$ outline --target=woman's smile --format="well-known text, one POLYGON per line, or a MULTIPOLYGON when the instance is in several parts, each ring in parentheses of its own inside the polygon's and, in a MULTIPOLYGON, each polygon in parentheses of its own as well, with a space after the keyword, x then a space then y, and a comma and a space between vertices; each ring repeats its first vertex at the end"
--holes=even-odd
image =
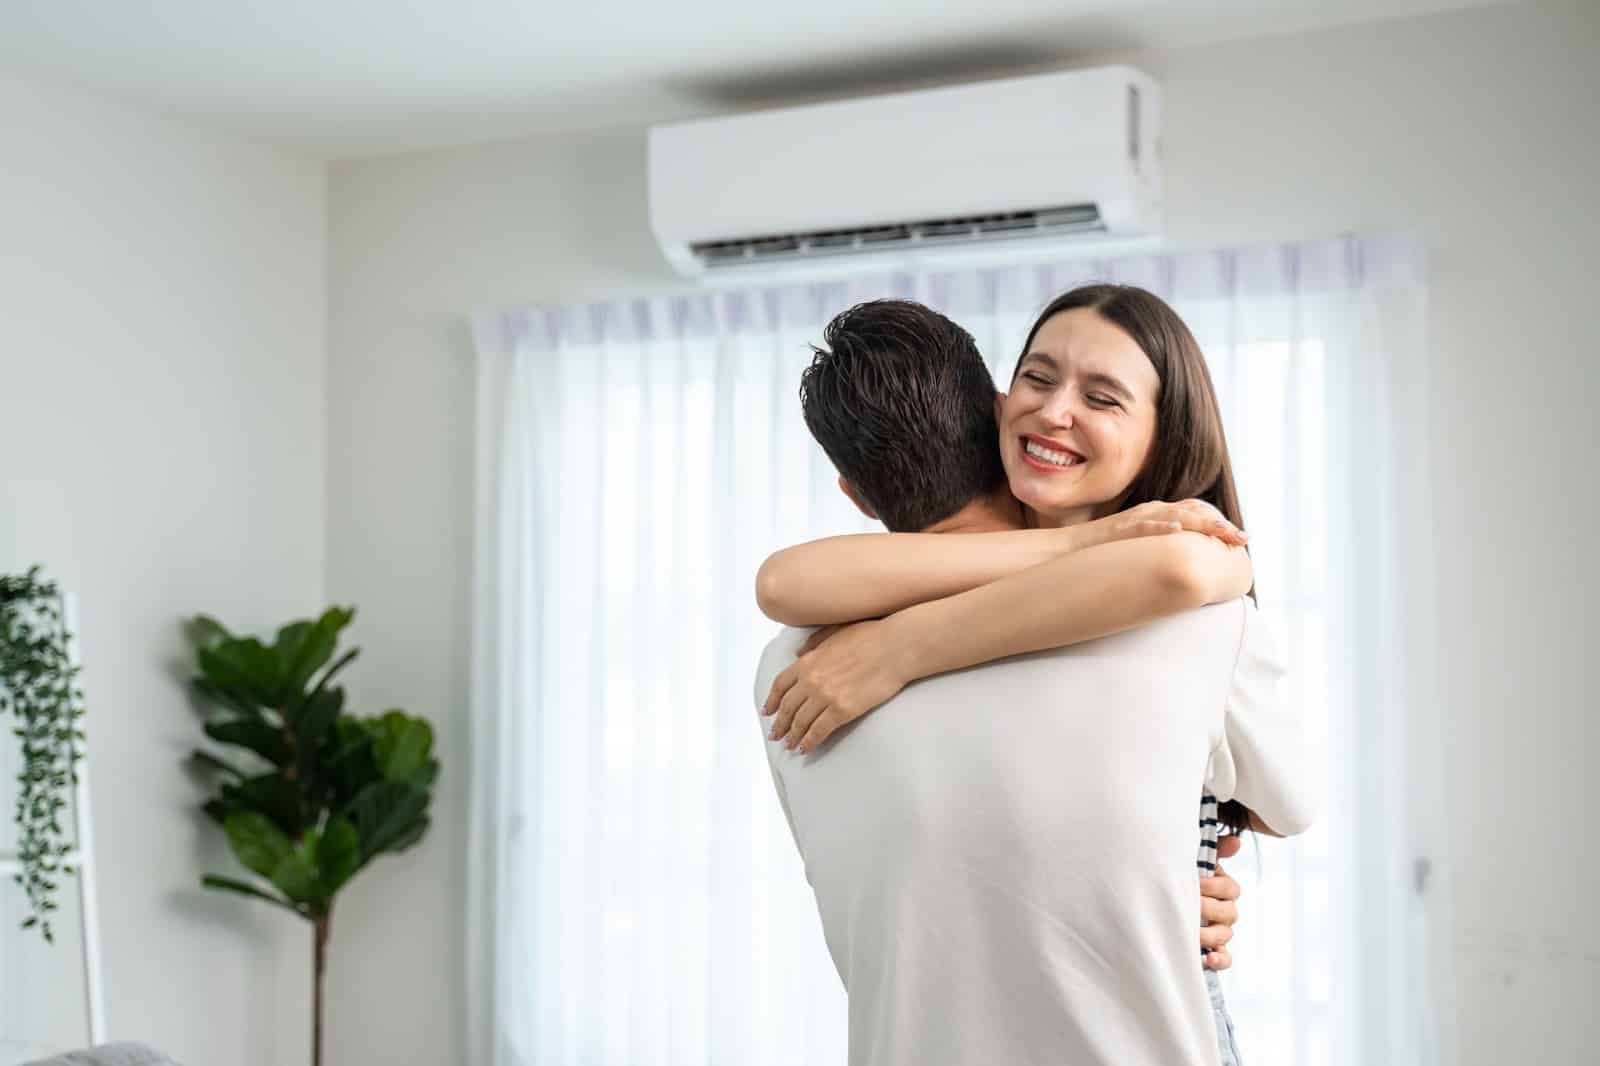
POLYGON ((1025 434, 1019 440, 1024 461, 1033 468, 1051 474, 1059 474, 1080 466, 1087 461, 1082 454, 1057 441, 1035 434, 1025 434))

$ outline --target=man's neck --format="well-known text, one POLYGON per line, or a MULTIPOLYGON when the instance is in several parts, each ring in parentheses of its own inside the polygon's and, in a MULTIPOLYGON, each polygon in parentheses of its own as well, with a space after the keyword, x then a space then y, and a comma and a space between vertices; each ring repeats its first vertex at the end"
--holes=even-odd
POLYGON ((975 498, 954 514, 922 530, 926 533, 973 533, 1009 531, 1026 528, 1022 507, 1005 486, 996 491, 975 498))

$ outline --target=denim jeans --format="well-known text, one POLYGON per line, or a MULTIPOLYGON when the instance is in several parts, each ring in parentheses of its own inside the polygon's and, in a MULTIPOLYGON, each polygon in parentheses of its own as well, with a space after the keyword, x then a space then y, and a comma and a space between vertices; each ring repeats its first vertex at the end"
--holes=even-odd
POLYGON ((1233 1024, 1224 999, 1218 974, 1210 969, 1203 971, 1216 1025, 1221 1066, 1242 1066, 1242 1061, 1236 1045, 1233 1024))

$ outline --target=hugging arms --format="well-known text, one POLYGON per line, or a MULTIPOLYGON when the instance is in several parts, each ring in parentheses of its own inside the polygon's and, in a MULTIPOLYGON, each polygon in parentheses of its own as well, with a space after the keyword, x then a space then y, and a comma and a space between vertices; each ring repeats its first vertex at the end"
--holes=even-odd
POLYGON ((883 703, 911 681, 1008 656, 1074 644, 1105 636, 1188 609, 1243 596, 1253 584, 1244 534, 1202 500, 1154 502, 1084 524, 1056 528, 974 533, 860 534, 819 540, 780 551, 766 561, 756 579, 758 604, 772 620, 799 626, 845 626, 822 633, 803 658, 780 677, 765 708, 774 715, 773 736, 802 751, 812 750, 843 725, 883 703))

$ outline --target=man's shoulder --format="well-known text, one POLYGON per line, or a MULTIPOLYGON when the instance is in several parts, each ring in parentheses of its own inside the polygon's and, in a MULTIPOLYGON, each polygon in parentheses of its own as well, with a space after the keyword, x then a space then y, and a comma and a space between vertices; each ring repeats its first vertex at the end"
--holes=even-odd
POLYGON ((769 641, 761 655, 755 679, 753 694, 755 704, 759 706, 764 702, 773 682, 781 672, 796 660, 800 648, 815 629, 809 628, 786 626, 769 641))
POLYGON ((1110 635, 1068 646, 1049 649, 986 665, 1003 667, 1009 663, 1058 663, 1064 669, 1072 670, 1085 661, 1103 664, 1107 658, 1162 661, 1177 653, 1197 654, 1230 653, 1237 647, 1239 633, 1244 621, 1240 600, 1232 600, 1182 611, 1129 628, 1110 635))
POLYGON ((1107 639, 1132 644, 1148 642, 1154 645, 1167 645, 1174 641, 1206 641, 1221 637, 1224 644, 1235 640, 1243 622, 1241 603, 1248 605, 1248 601, 1241 598, 1188 609, 1133 627, 1107 639))

